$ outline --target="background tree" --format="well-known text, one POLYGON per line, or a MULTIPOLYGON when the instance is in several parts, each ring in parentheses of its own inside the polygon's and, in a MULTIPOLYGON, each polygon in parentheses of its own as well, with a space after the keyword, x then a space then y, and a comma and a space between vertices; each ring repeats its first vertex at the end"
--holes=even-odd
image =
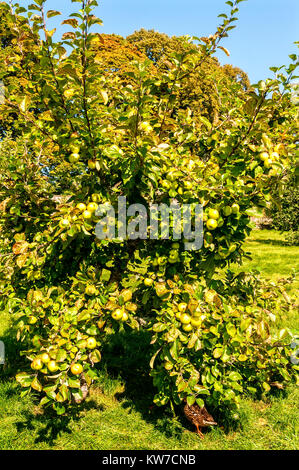
MULTIPOLYGON (((58 414, 66 413, 68 406, 83 400, 82 380, 87 388, 96 377, 102 349, 114 332, 146 328, 151 334, 152 359, 148 367, 157 390, 155 401, 158 405, 180 405, 185 398, 189 404, 208 405, 219 410, 237 408, 242 393, 269 394, 274 384, 293 381, 296 367, 289 362, 291 332, 273 330, 277 313, 289 306, 278 296, 279 288, 270 288, 257 278, 246 274, 235 275, 226 269, 234 262, 242 263, 244 241, 251 229, 248 209, 270 199, 273 188, 294 163, 294 121, 298 113, 291 99, 290 77, 298 65, 298 58, 293 56, 291 66, 280 70, 274 79, 260 82, 246 93, 242 84, 222 76, 216 79, 217 68, 210 58, 233 26, 240 1, 229 2, 231 10, 213 36, 184 42, 181 50, 173 52, 161 66, 142 58, 120 73, 106 73, 106 63, 94 58, 103 41, 90 29, 102 21, 93 15, 96 0, 82 0, 81 10, 64 21, 71 29, 56 43, 47 27, 47 19, 61 14, 52 10, 46 12, 43 0, 37 0, 26 9, 7 12, 18 32, 14 55, 22 59, 7 63, 6 49, 1 51, 1 78, 7 81, 5 102, 0 106, 3 121, 16 112, 21 136, 15 143, 8 135, 1 145, 2 155, 14 154, 13 165, 6 165, 0 196, 1 210, 1 279, 2 301, 12 314, 18 329, 17 338, 23 345, 24 369, 16 375, 24 393, 41 392, 41 405, 54 407, 58 414), (188 251, 183 240, 176 240, 172 232, 169 240, 133 240, 129 236, 100 240, 96 236, 98 204, 108 203, 117 208, 118 196, 125 196, 128 204, 139 202, 146 206, 163 203, 169 206, 174 199, 193 208, 200 201, 204 208, 204 244, 201 250, 188 251), (214 83, 218 104, 217 112, 207 118, 207 107, 200 108, 183 102, 185 86, 206 65, 207 85, 214 83), (23 36, 32 42, 28 50, 23 48, 23 36), (26 19, 17 23, 18 14, 26 19)), ((115 67, 108 55, 107 68, 115 67)), ((119 45, 123 40, 112 38, 119 45)))

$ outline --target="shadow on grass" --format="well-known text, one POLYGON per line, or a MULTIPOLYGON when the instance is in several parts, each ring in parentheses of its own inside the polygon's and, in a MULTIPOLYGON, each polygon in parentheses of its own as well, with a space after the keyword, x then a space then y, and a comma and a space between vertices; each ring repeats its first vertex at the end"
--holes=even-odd
MULTIPOLYGON (((151 424, 168 438, 173 438, 180 439, 184 431, 188 431, 195 432, 195 427, 186 418, 183 411, 183 405, 175 407, 175 417, 168 406, 163 407, 159 407, 152 403, 157 391, 154 386, 152 377, 149 376, 150 370, 149 364, 153 351, 150 344, 152 335, 148 332, 142 331, 133 331, 115 334, 108 343, 104 346, 103 353, 102 367, 104 367, 108 376, 119 380, 126 385, 123 392, 114 394, 120 402, 122 407, 129 412, 132 410, 137 411, 147 423, 151 424)), ((208 434, 210 430, 206 428, 203 433, 208 434)), ((222 422, 223 412, 219 422, 222 422)), ((227 426, 227 429, 232 427, 227 426)))
POLYGON ((251 243, 257 243, 270 245, 277 246, 281 246, 285 247, 288 246, 286 242, 283 240, 267 239, 263 239, 255 238, 251 237, 250 240, 251 243))
POLYGON ((80 420, 82 412, 94 409, 103 409, 95 402, 90 400, 77 406, 75 410, 69 410, 67 416, 58 416, 53 410, 49 409, 43 413, 39 414, 35 414, 27 409, 23 414, 24 419, 15 424, 17 431, 19 432, 31 430, 37 436, 34 441, 35 444, 42 443, 46 443, 48 447, 53 447, 55 444, 57 439, 63 434, 72 434, 73 430, 70 425, 79 420, 80 420))

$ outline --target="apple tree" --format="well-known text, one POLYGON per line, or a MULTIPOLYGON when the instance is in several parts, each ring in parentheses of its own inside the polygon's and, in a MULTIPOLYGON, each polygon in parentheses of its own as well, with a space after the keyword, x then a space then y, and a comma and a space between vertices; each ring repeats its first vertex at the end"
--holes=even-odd
POLYGON ((207 404, 215 408, 236 408, 243 393, 269 393, 271 388, 294 379, 297 366, 290 361, 290 330, 277 330, 275 323, 280 311, 290 307, 282 285, 269 285, 251 273, 232 274, 232 263, 241 263, 244 255, 243 243, 251 228, 248 210, 254 206, 264 206, 271 198, 272 190, 290 169, 295 167, 295 119, 299 116, 291 97, 291 84, 299 60, 292 54, 290 67, 273 68, 274 77, 258 83, 247 90, 239 80, 220 80, 214 83, 219 103, 217 115, 210 119, 179 99, 181 90, 192 75, 220 49, 227 53, 221 42, 234 27, 241 0, 227 1, 230 11, 221 15, 222 23, 211 37, 186 38, 182 50, 169 54, 167 67, 155 68, 150 60, 140 57, 119 75, 115 69, 108 74, 96 56, 103 39, 97 31, 102 21, 94 15, 95 0, 73 0, 81 6, 63 22, 68 28, 59 41, 54 41, 55 30, 47 26, 60 12, 46 9, 46 1, 36 0, 28 6, 1 4, 1 9, 13 34, 13 54, 6 48, 1 49, 0 78, 5 86, 5 100, 0 106, 2 123, 14 117, 19 134, 14 138, 8 130, 1 142, 0 240, 2 306, 10 311, 18 330, 16 339, 23 344, 24 367, 16 377, 22 388, 22 395, 34 392, 41 396, 41 404, 63 414, 70 406, 83 400, 100 367, 102 346, 116 331, 142 328, 152 332, 152 359, 148 367, 157 390, 155 404, 177 406, 187 397, 188 403, 207 404), (203 206, 204 241, 201 250, 187 250, 183 240, 170 235, 169 239, 133 239, 127 236, 99 239, 96 235, 99 205, 107 203, 116 208, 119 196, 125 197, 128 205, 187 204, 192 208, 199 203, 203 206))

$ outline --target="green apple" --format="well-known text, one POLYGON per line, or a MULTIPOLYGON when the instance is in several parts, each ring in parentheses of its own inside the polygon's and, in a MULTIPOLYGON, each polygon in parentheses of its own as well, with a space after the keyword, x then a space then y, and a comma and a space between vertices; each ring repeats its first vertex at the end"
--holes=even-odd
POLYGON ((98 206, 98 204, 94 202, 92 202, 88 204, 87 207, 87 211, 92 212, 90 213, 94 213, 97 210, 98 206))
POLYGON ((259 154, 259 158, 263 161, 267 160, 269 157, 269 156, 268 152, 262 152, 259 154))
POLYGON ((217 220, 211 218, 207 220, 206 225, 209 230, 214 230, 216 229, 218 225, 217 220))
POLYGON ((86 209, 86 205, 83 203, 78 203, 76 206, 76 208, 82 212, 84 212, 86 209))
POLYGON ((178 307, 179 312, 184 313, 186 311, 187 307, 187 303, 183 302, 179 304, 178 307))
POLYGON ((92 170, 94 170, 96 168, 96 164, 95 161, 94 161, 90 159, 89 161, 88 159, 88 168, 92 170))
POLYGON ((89 210, 85 210, 83 213, 83 217, 86 221, 87 220, 91 219, 93 214, 89 210))
POLYGON ((272 166, 273 162, 273 159, 272 161, 269 157, 268 159, 264 160, 264 165, 266 168, 270 168, 272 166))
POLYGON ((182 328, 183 328, 184 331, 189 332, 194 328, 192 327, 191 323, 187 324, 183 324, 182 328))
POLYGON ((213 236, 210 232, 206 232, 204 236, 204 237, 207 242, 207 243, 211 244, 213 241, 213 236))
POLYGON ((129 302, 132 298, 132 291, 129 289, 124 289, 126 290, 122 291, 121 295, 123 298, 124 302, 129 302))
POLYGON ((191 321, 191 316, 189 314, 183 313, 180 316, 180 320, 182 324, 189 324, 191 321))
POLYGON ((240 208, 238 204, 236 203, 235 203, 231 206, 232 210, 232 213, 235 214, 239 213, 240 208))
POLYGON ((112 313, 112 318, 117 321, 121 320, 123 316, 124 312, 124 310, 117 308, 119 309, 114 310, 112 313))
POLYGON ((224 215, 225 216, 227 217, 231 215, 232 213, 232 208, 230 206, 227 206, 223 207, 222 211, 224 215))
POLYGON ((58 366, 56 362, 53 360, 52 360, 48 362, 47 366, 49 371, 52 372, 56 372, 58 370, 58 366))
POLYGON ((67 219, 62 219, 59 223, 60 228, 68 228, 70 225, 70 221, 67 219))
POLYGON ((89 337, 86 341, 87 348, 92 349, 96 348, 97 344, 96 339, 93 337, 89 337))
POLYGON ((41 359, 40 358, 36 358, 32 361, 31 366, 31 368, 34 370, 41 370, 43 367, 43 363, 41 359))
POLYGON ((217 220, 219 217, 219 213, 217 209, 209 209, 208 215, 209 219, 212 219, 217 220))
POLYGON ((191 181, 184 181, 184 186, 186 190, 191 190, 193 189, 193 185, 191 181))
POLYGON ((125 311, 124 310, 121 320, 122 321, 124 322, 127 321, 129 317, 128 316, 127 312, 125 311))
POLYGON ((193 317, 195 318, 191 318, 191 324, 192 326, 197 328, 197 327, 201 326, 202 322, 202 320, 198 317, 193 317))
POLYGON ((47 353, 43 353, 40 358, 41 358, 41 361, 45 364, 49 363, 51 359, 50 358, 49 354, 47 353))
POLYGON ((80 159, 80 154, 78 153, 72 153, 69 158, 69 161, 72 163, 77 163, 80 159))
POLYGON ((154 280, 149 278, 145 278, 144 281, 144 285, 147 287, 149 287, 153 285, 154 281, 154 280))

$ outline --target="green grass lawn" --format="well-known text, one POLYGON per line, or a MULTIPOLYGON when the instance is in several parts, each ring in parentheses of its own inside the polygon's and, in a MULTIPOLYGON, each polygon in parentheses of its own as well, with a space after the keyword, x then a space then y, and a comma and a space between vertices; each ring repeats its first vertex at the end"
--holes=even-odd
MULTIPOLYGON (((95 449, 99 450, 152 449, 166 450, 175 449, 298 449, 298 434, 299 412, 297 404, 299 396, 298 390, 293 386, 283 395, 272 397, 266 402, 243 399, 240 408, 241 424, 239 428, 224 429, 221 425, 206 432, 205 440, 201 440, 193 433, 193 429, 181 415, 175 421, 162 409, 150 408, 153 391, 150 379, 137 371, 142 368, 138 361, 138 351, 142 350, 144 337, 140 333, 133 337, 134 347, 130 350, 119 349, 122 364, 121 373, 112 367, 109 373, 103 368, 101 384, 94 386, 89 398, 76 415, 65 418, 43 414, 32 397, 20 399, 19 391, 12 377, 18 366, 13 336, 9 331, 8 314, 2 313, 0 317, 0 339, 4 337, 7 347, 8 363, 6 367, 0 366, 0 414, 1 418, 0 435, 0 449, 95 449)), ((293 268, 299 270, 299 247, 282 246, 282 237, 274 231, 256 230, 246 243, 246 250, 251 252, 253 261, 246 261, 243 267, 259 269, 264 276, 273 279, 289 275, 293 268)), ((290 327, 295 328, 295 314, 281 320, 290 327)), ((298 281, 289 291, 294 294, 298 285, 298 281)))

